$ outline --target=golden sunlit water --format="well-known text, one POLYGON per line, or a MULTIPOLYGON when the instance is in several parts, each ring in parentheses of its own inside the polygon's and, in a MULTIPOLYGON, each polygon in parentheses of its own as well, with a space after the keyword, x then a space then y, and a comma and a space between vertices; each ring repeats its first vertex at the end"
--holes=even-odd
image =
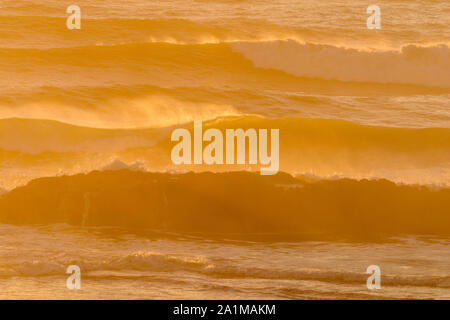
POLYGON ((0 261, 0 297, 15 299, 109 299, 204 299, 349 299, 450 298, 450 3, 445 0, 383 0, 376 3, 381 9, 381 29, 367 29, 367 1, 207 0, 79 0, 69 3, 56 0, 0 0, 0 261), (279 175, 260 176, 260 164, 173 164, 171 134, 175 128, 185 128, 193 134, 193 121, 203 121, 203 129, 279 129, 279 175), (83 275, 83 290, 71 291, 65 287, 67 266, 79 265, 83 275), (366 287, 368 265, 380 265, 384 289, 372 291, 366 287), (67 29, 67 6, 74 4, 81 8, 81 29, 67 29))

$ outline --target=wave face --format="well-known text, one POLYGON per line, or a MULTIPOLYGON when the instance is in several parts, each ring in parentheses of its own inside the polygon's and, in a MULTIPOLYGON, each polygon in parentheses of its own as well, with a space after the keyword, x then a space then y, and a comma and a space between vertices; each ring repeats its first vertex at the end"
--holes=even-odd
MULTIPOLYGON (((277 128, 281 131, 280 142, 280 170, 294 175, 303 174, 323 178, 347 177, 356 179, 371 178, 386 178, 397 183, 443 186, 449 186, 450 131, 446 128, 406 128, 382 127, 361 125, 342 120, 330 119, 289 118, 277 119, 258 116, 233 116, 203 122, 204 130, 215 128, 224 131, 231 128, 277 128)), ((174 145, 170 138, 172 130, 176 127, 185 127, 193 134, 193 127, 190 123, 173 127, 162 127, 142 129, 102 129, 67 125, 55 121, 28 119, 6 119, 0 121, 0 155, 3 165, 1 171, 3 188, 10 189, 41 176, 83 173, 108 167, 116 162, 132 167, 138 166, 147 171, 193 171, 197 172, 210 171, 218 172, 261 169, 256 165, 192 165, 174 166, 170 158, 171 151, 174 145)))
POLYGON ((163 19, 159 18, 152 19, 134 18, 111 18, 83 19, 83 26, 81 30, 69 38, 70 31, 61 27, 65 25, 66 17, 20 16, 7 16, 2 18, 3 23, 0 27, 0 33, 6 36, 0 40, 1 47, 16 48, 36 48, 43 49, 98 45, 111 45, 152 42, 179 44, 199 44, 244 41, 261 41, 273 39, 288 39, 293 38, 301 41, 301 31, 279 25, 266 21, 241 19, 238 24, 231 21, 225 24, 219 24, 215 21, 194 21, 186 19, 174 18, 163 19), (12 26, 21 29, 21 33, 12 32, 12 26), (24 37, 28 38, 24 44, 24 37), (33 24, 32 30, 28 27, 33 24))
POLYGON ((286 174, 266 177, 253 173, 191 173, 178 175, 120 170, 93 173, 66 177, 37 179, 2 196, 0 203, 2 223, 39 224, 66 223, 83 226, 113 226, 125 228, 147 228, 178 232, 194 233, 213 236, 222 234, 240 238, 259 234, 262 239, 273 237, 279 239, 337 236, 364 240, 387 235, 410 234, 430 234, 444 236, 450 236, 448 211, 450 207, 450 189, 433 190, 423 187, 399 186, 386 180, 372 181, 337 180, 333 181, 306 182, 286 174), (271 196, 261 198, 261 193, 271 196))

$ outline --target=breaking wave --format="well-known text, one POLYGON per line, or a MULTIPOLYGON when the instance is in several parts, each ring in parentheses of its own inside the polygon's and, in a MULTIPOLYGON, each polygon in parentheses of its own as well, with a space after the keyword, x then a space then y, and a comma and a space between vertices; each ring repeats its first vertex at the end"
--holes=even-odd
MULTIPOLYGON (((84 277, 97 277, 108 278, 112 277, 131 278, 143 277, 156 272, 173 272, 180 271, 204 274, 211 277, 236 279, 241 278, 289 280, 304 280, 353 284, 364 283, 367 277, 366 273, 340 270, 303 269, 298 270, 286 269, 273 269, 253 267, 245 267, 233 264, 231 260, 208 258, 201 256, 166 254, 156 252, 138 251, 127 254, 115 255, 107 260, 89 261, 79 261, 75 258, 58 258, 54 261, 35 260, 22 262, 18 265, 11 265, 7 268, 0 269, 0 277, 21 276, 53 276, 63 273, 68 264, 76 263, 85 272, 84 277)), ((407 275, 397 276, 383 275, 383 286, 408 286, 450 288, 450 276, 429 276, 407 275)))
MULTIPOLYGON (((292 40, 285 41, 270 41, 183 45, 167 43, 141 43, 45 49, 47 50, 1 48, 0 53, 3 68, 20 64, 24 71, 29 68, 44 67, 71 69, 76 68, 94 68, 111 72, 117 72, 117 77, 126 70, 130 75, 139 70, 147 72, 149 76, 158 74, 163 70, 172 74, 178 69, 185 71, 186 78, 195 77, 196 69, 213 74, 216 78, 223 79, 228 74, 244 74, 249 78, 257 77, 260 81, 283 77, 283 72, 302 78, 380 84, 415 85, 437 87, 448 89, 450 85, 450 48, 446 45, 437 45, 432 47, 406 46, 399 51, 377 51, 369 52, 326 45, 302 44, 292 40), (274 75, 273 70, 284 71, 274 75), (29 60, 28 56, 33 56, 33 60, 29 60)), ((286 77, 283 81, 294 81, 286 77)))
MULTIPOLYGON (((425 128, 421 129, 367 126, 341 120, 329 119, 285 118, 277 119, 246 115, 220 118, 203 123, 204 130, 215 128, 221 130, 243 128, 276 128, 280 129, 280 170, 294 174, 307 174, 321 177, 384 178, 397 182, 409 184, 431 184, 445 186, 450 185, 450 128, 425 128)), ((18 119, 2 119, 0 123, 0 156, 3 161, 3 187, 10 189, 11 185, 6 179, 8 171, 20 169, 22 174, 26 174, 28 167, 35 171, 31 177, 60 175, 62 170, 67 174, 72 174, 105 168, 125 168, 123 165, 154 171, 176 170, 181 171, 213 171, 217 172, 243 170, 259 170, 259 166, 233 165, 197 165, 173 166, 170 156, 174 144, 169 137, 174 127, 139 129, 99 129, 75 126, 48 120, 18 119), (113 161, 122 161, 122 165, 114 165, 113 161)), ((181 125, 192 132, 192 124, 181 125)), ((14 187, 18 182, 11 182, 14 187)))
POLYGON ((24 187, 19 187, 3 195, 0 199, 0 221, 4 223, 21 224, 44 224, 65 223, 82 226, 108 226, 126 228, 146 228, 216 237, 271 239, 325 239, 335 237, 365 240, 382 238, 388 235, 411 234, 416 235, 425 234, 443 236, 450 236, 448 211, 450 207, 450 188, 436 189, 417 186, 401 186, 386 180, 361 181, 346 179, 311 181, 281 173, 274 176, 262 176, 258 174, 245 172, 168 174, 123 170, 114 170, 71 176, 35 179, 24 187))
POLYGON ((450 87, 450 48, 446 45, 441 45, 430 47, 421 47, 413 45, 405 46, 399 51, 389 51, 383 52, 377 51, 367 52, 327 45, 302 44, 292 41, 278 41, 259 43, 239 43, 233 45, 233 49, 251 60, 257 67, 281 70, 297 76, 332 80, 363 82, 413 84, 443 87, 450 87))

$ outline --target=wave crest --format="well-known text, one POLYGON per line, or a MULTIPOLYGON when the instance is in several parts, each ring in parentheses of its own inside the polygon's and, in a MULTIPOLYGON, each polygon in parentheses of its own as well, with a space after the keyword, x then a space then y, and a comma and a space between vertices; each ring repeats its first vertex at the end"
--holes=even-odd
POLYGON ((257 67, 278 69, 297 76, 332 80, 364 82, 410 84, 444 87, 450 87, 450 48, 446 45, 438 45, 430 47, 423 47, 412 45, 405 46, 399 51, 362 51, 328 45, 303 44, 290 40, 288 41, 273 41, 256 43, 244 42, 233 44, 234 51, 239 52, 252 61, 257 67))

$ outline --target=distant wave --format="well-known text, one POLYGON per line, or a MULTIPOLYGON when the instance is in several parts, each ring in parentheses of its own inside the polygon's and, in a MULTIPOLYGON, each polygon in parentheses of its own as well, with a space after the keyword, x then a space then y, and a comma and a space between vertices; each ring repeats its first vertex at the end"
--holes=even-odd
MULTIPOLYGON (((383 50, 396 49, 412 41, 425 45, 435 44, 440 42, 449 44, 447 37, 439 36, 426 30, 405 37, 405 33, 397 30, 391 33, 367 32, 365 26, 348 25, 330 28, 327 23, 322 25, 309 21, 300 23, 294 19, 289 24, 282 20, 270 19, 265 15, 247 16, 238 15, 233 17, 229 15, 218 17, 210 14, 204 17, 185 15, 175 16, 151 13, 147 15, 141 12, 137 15, 131 13, 113 14, 105 8, 95 8, 96 13, 90 11, 89 17, 84 16, 82 20, 82 28, 75 33, 68 31, 65 27, 66 22, 65 7, 52 8, 39 4, 15 8, 8 7, 1 10, 0 43, 2 47, 53 48, 100 44, 118 44, 142 42, 162 42, 184 44, 214 43, 244 41, 293 40, 302 43, 306 42, 354 48, 383 50)), ((435 21, 434 28, 445 28, 445 22, 435 21)), ((89 10, 89 6, 83 5, 84 10, 89 10)))
POLYGON ((267 177, 254 173, 241 172, 227 173, 204 173, 170 174, 121 170, 115 171, 94 172, 84 175, 37 179, 0 197, 0 221, 4 223, 23 224, 41 224, 64 223, 83 226, 113 226, 127 228, 147 228, 199 234, 209 237, 247 238, 253 236, 262 239, 298 239, 339 237, 363 240, 373 240, 388 235, 411 234, 450 235, 450 189, 432 190, 426 187, 400 186, 386 180, 358 181, 347 179, 309 182, 284 174, 267 177))
POLYGON ((30 1, 19 1, 11 2, 7 1, 10 3, 2 3, 0 6, 3 14, 7 13, 9 15, 22 15, 28 13, 28 14, 48 16, 49 15, 61 15, 61 7, 56 6, 56 7, 49 4, 44 4, 34 3, 30 1))
POLYGON ((405 83, 444 87, 450 87, 450 48, 446 45, 427 47, 420 47, 412 45, 403 47, 400 52, 393 51, 381 52, 366 52, 326 45, 301 44, 294 41, 275 41, 260 43, 240 43, 232 45, 235 51, 243 53, 245 57, 251 59, 257 67, 278 69, 302 77, 306 77, 347 81, 386 83, 405 83))
MULTIPOLYGON (((175 271, 182 269, 190 269, 195 270, 207 266, 207 262, 205 258, 194 256, 181 256, 157 253, 158 252, 144 252, 136 252, 122 256, 118 255, 111 257, 109 261, 88 262, 84 261, 77 262, 80 267, 91 272, 106 270, 110 271, 114 270, 119 271, 135 270, 152 272, 157 271, 162 271, 166 272, 175 271)), ((28 262, 23 262, 19 265, 15 266, 15 274, 22 276, 50 276, 58 273, 65 268, 63 261, 55 261, 51 262, 38 260, 33 260, 28 262)), ((0 270, 0 277, 6 275, 12 275, 12 273, 0 270)))
MULTIPOLYGON (((294 174, 305 173, 321 177, 348 177, 361 178, 370 177, 387 178, 396 182, 426 184, 450 185, 450 128, 435 128, 415 129, 368 126, 341 120, 329 119, 287 118, 275 119, 258 116, 242 115, 243 116, 220 117, 215 120, 205 121, 203 125, 204 129, 213 128, 224 130, 234 128, 280 128, 280 170, 294 174)), ((108 166, 114 158, 129 164, 138 161, 147 170, 215 171, 258 170, 258 166, 206 165, 174 166, 169 157, 174 144, 169 137, 174 127, 139 129, 97 129, 69 125, 54 121, 26 119, 2 119, 0 123, 0 152, 6 172, 13 168, 28 167, 33 163, 40 163, 39 170, 46 168, 45 175, 56 174, 64 167, 71 173, 83 172, 108 166), (71 168, 74 161, 79 163, 75 168, 71 168), (88 161, 91 165, 85 166, 88 161)), ((192 122, 180 126, 192 131, 192 122)))
MULTIPOLYGON (((318 151, 324 148, 360 150, 385 150, 391 152, 419 153, 424 152, 431 156, 430 152, 442 151, 450 152, 450 128, 423 128, 417 129, 374 126, 368 126, 337 119, 323 119, 288 117, 278 119, 252 115, 223 116, 219 113, 211 120, 204 118, 195 118, 204 121, 204 129, 216 128, 223 130, 234 128, 278 128, 283 135, 280 141, 282 149, 284 145, 292 152, 295 147, 300 152, 306 152, 308 147, 315 147, 318 151)), ((31 119, 9 118, 0 120, 0 148, 11 151, 19 151, 27 153, 39 153, 45 151, 61 152, 83 150, 82 145, 104 139, 121 139, 133 136, 136 140, 145 139, 163 148, 171 144, 170 133, 174 126, 161 126, 142 128, 114 129, 77 126, 46 119, 31 119), (66 146, 62 150, 57 146, 66 146), (33 151, 27 147, 34 147, 33 151)), ((192 121, 185 121, 177 124, 177 127, 185 127, 192 131, 192 121)))
POLYGON ((74 125, 109 129, 145 127, 161 127, 180 124, 196 120, 206 120, 233 115, 257 114, 266 117, 296 117, 341 119, 363 124, 379 126, 416 128, 449 127, 450 119, 447 106, 450 102, 450 94, 432 95, 421 95, 427 92, 412 93, 399 87, 395 89, 397 95, 369 86, 360 88, 354 83, 307 81, 307 86, 302 83, 297 84, 305 91, 299 92, 290 88, 280 90, 189 85, 185 86, 129 85, 100 86, 41 87, 24 90, 17 89, 5 92, 0 91, 0 118, 19 118, 56 120, 74 125), (114 115, 120 114, 120 118, 114 115))

